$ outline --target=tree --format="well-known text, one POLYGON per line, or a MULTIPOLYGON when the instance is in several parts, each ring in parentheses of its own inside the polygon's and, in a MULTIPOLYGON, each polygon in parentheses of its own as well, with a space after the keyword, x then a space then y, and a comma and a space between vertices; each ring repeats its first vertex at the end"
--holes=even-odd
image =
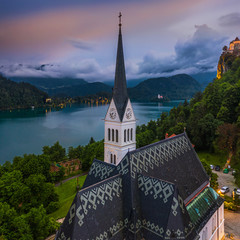
POLYGON ((23 180, 22 173, 19 171, 13 170, 15 171, 4 173, 0 180, 0 201, 3 202, 8 202, 8 204, 16 209, 18 209, 20 204, 27 201, 28 198, 29 200, 30 194, 30 190, 27 186, 23 184, 23 180))
POLYGON ((223 150, 227 150, 230 154, 231 151, 232 153, 236 151, 237 143, 237 142, 239 138, 240 130, 235 124, 225 123, 224 123, 217 128, 217 133, 218 137, 217 138, 217 142, 219 149, 223 150))
POLYGON ((42 205, 46 208, 51 202, 57 202, 58 200, 58 196, 55 191, 54 186, 52 183, 48 183, 47 184, 46 179, 43 175, 39 174, 35 174, 37 175, 31 175, 25 180, 26 184, 26 186, 30 189, 31 195, 27 205, 22 207, 26 209, 24 210, 29 210, 29 208, 36 207, 42 205))
POLYGON ((56 224, 46 215, 46 211, 43 206, 41 206, 37 208, 33 208, 25 215, 25 219, 28 224, 29 224, 32 234, 34 240, 40 240, 44 239, 51 233, 55 231, 56 224))
POLYGON ((95 141, 93 137, 91 137, 89 143, 90 144, 96 143, 95 142, 95 141))
POLYGON ((68 151, 68 155, 69 159, 80 158, 81 158, 83 151, 83 147, 81 146, 79 146, 75 148, 71 147, 69 147, 68 151))
POLYGON ((44 146, 43 149, 43 153, 48 156, 50 157, 50 161, 53 162, 58 162, 63 161, 66 157, 66 152, 65 148, 64 148, 60 145, 58 141, 54 144, 54 145, 50 147, 48 146, 44 146))
POLYGON ((12 240, 31 240, 35 239, 32 236, 30 227, 26 221, 25 220, 24 215, 18 216, 18 215, 14 208, 12 208, 5 202, 0 202, 0 232, 2 236, 3 239, 12 240))
POLYGON ((218 186, 218 181, 217 183, 218 175, 214 173, 213 173, 209 165, 204 162, 206 161, 203 161, 201 162, 207 174, 210 178, 210 186, 216 190, 217 190, 218 186))
POLYGON ((22 172, 23 178, 26 178, 33 174, 43 174, 48 180, 50 177, 50 172, 49 174, 50 166, 50 160, 48 156, 44 155, 24 154, 24 156, 22 157, 15 157, 13 161, 13 168, 22 172))
POLYGON ((175 126, 169 129, 168 133, 169 135, 176 134, 176 135, 184 132, 184 128, 186 127, 186 123, 180 122, 178 122, 175 126))
POLYGON ((136 135, 137 148, 148 145, 149 144, 153 142, 155 138, 154 139, 154 134, 151 130, 147 130, 144 132, 140 133, 136 135))
POLYGON ((195 122, 195 123, 192 127, 191 125, 191 130, 192 140, 198 149, 210 149, 212 146, 212 144, 216 136, 216 130, 217 128, 221 123, 222 122, 214 118, 214 116, 210 113, 208 113, 201 119, 195 122))

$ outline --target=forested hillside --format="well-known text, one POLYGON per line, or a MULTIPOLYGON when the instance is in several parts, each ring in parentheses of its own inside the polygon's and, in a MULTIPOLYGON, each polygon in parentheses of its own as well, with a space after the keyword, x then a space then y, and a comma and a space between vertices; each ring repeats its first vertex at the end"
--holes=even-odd
POLYGON ((30 84, 35 86, 41 90, 46 92, 50 89, 62 88, 67 87, 85 84, 87 83, 86 81, 82 79, 66 78, 54 78, 28 77, 13 77, 10 79, 16 82, 25 82, 30 83, 30 84))
POLYGON ((190 76, 186 74, 175 75, 170 77, 166 77, 154 78, 146 80, 140 83, 135 87, 128 89, 131 100, 140 101, 151 101, 157 99, 158 94, 162 95, 166 99, 174 100, 183 99, 188 99, 192 97, 196 92, 201 90, 200 84, 196 80, 190 76))
POLYGON ((94 82, 92 83, 86 83, 78 85, 66 87, 49 89, 47 91, 49 95, 54 96, 67 97, 71 97, 86 96, 93 95, 101 93, 111 93, 112 91, 112 87, 100 82, 94 82))
POLYGON ((4 77, 0 75, 0 110, 19 108, 25 108, 33 106, 40 106, 44 104, 48 95, 44 92, 41 91, 35 87, 28 83, 20 82, 22 83, 17 83, 7 79, 4 77))

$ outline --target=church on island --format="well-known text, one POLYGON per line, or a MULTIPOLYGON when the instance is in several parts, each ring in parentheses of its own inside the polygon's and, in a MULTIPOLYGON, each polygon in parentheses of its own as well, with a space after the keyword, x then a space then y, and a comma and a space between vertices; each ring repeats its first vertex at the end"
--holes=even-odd
POLYGON ((119 19, 119 29, 115 79, 112 99, 105 117, 104 156, 104 162, 95 159, 92 164, 83 187, 76 195, 67 215, 56 236, 56 240, 154 240, 181 240, 217 240, 224 239, 224 200, 210 187, 209 178, 185 132, 179 135, 136 149, 136 118, 127 91, 121 28, 121 13, 119 19))

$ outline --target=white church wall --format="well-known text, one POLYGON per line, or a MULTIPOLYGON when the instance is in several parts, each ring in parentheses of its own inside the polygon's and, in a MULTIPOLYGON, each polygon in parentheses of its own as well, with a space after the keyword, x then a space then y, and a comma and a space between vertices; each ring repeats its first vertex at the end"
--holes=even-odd
POLYGON ((215 212, 206 224, 202 229, 199 234, 200 238, 199 240, 219 240, 223 239, 224 235, 224 205, 223 203, 219 209, 215 212))
POLYGON ((110 163, 114 163, 114 154, 116 157, 116 164, 118 164, 128 151, 131 151, 136 149, 136 121, 132 120, 134 121, 125 122, 125 123, 109 121, 105 121, 104 140, 104 161, 110 163), (112 160, 113 158, 113 162, 111 162, 111 154, 113 155, 112 160), (109 136, 109 130, 110 132, 110 139, 109 136), (113 137, 113 133, 114 131, 114 135, 113 137))

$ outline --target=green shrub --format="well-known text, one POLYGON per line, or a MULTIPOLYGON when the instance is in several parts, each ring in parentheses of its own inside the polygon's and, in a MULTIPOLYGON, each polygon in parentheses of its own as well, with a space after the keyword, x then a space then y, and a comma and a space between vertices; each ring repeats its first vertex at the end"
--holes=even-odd
POLYGON ((47 207, 46 209, 47 213, 48 214, 49 214, 56 211, 58 208, 59 210, 60 205, 59 202, 50 202, 50 203, 47 207))
POLYGON ((229 202, 225 201, 224 204, 224 208, 228 209, 229 210, 236 211, 237 210, 237 206, 232 202, 229 202))

